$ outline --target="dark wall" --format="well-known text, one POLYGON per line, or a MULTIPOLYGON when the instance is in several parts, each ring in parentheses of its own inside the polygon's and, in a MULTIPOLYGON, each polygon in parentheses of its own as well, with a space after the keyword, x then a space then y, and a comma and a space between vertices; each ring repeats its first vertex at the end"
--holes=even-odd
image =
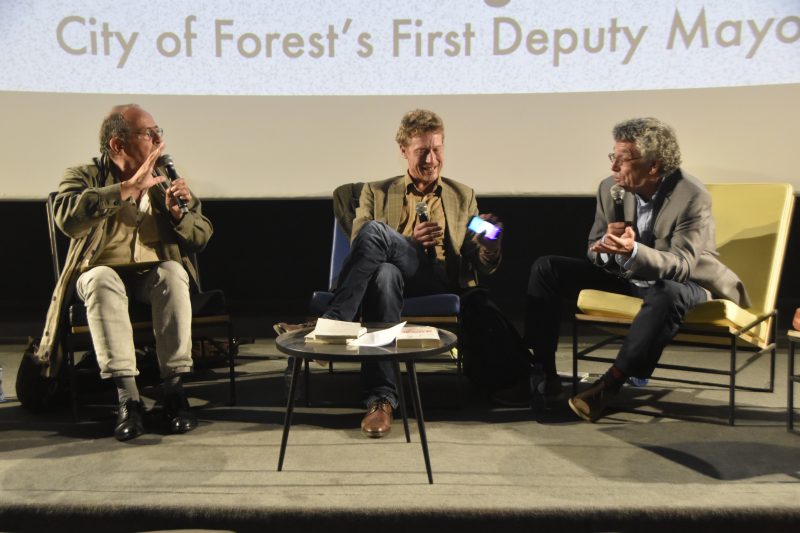
MULTIPOLYGON (((240 333, 267 337, 274 319, 294 320, 304 317, 311 291, 326 288, 332 229, 332 204, 330 200, 312 199, 308 200, 208 200, 204 202, 204 211, 214 224, 215 234, 200 260, 203 286, 225 290, 240 333)), ((505 224, 503 263, 496 274, 483 280, 503 308, 514 318, 519 318, 524 308, 528 271, 533 260, 540 255, 552 254, 580 256, 585 252, 586 236, 594 214, 594 199, 589 197, 479 197, 480 210, 497 214, 505 224)), ((0 300, 0 336, 38 335, 54 283, 43 201, 1 201, 0 206, 0 247, 3 251, 0 273, 4 288, 0 300)), ((800 306, 800 262, 797 256, 800 215, 795 211, 779 297, 781 324, 787 325, 794 307, 800 306)))

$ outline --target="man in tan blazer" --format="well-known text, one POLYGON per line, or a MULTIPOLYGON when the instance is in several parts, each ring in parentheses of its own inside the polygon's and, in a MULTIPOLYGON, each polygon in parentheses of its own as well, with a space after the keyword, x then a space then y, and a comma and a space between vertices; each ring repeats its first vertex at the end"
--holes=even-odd
POLYGON ((643 304, 633 323, 613 365, 604 376, 588 389, 569 400, 571 409, 583 419, 594 421, 601 416, 607 404, 629 377, 649 378, 665 346, 677 332, 686 313, 698 304, 712 298, 723 298, 747 306, 748 296, 739 277, 717 259, 710 195, 700 182, 680 169, 680 151, 674 131, 666 124, 654 118, 640 118, 619 123, 613 128, 614 150, 608 155, 613 174, 602 182, 598 188, 595 220, 589 234, 587 256, 589 260, 554 256, 541 257, 533 265, 529 281, 526 337, 534 352, 535 368, 543 374, 543 389, 533 392, 554 395, 560 391, 555 364, 562 300, 574 299, 581 289, 593 288, 643 298, 643 304))
MULTIPOLYGON (((431 111, 413 110, 404 116, 396 136, 401 155, 408 163, 406 175, 364 184, 353 224, 351 251, 343 266, 336 291, 325 318, 349 321, 356 319, 360 307, 363 321, 399 323, 404 297, 459 291, 477 285, 477 274, 491 274, 497 267, 501 257, 501 237, 492 240, 466 229, 470 218, 479 214, 474 191, 465 185, 441 176, 444 159, 444 126, 440 117, 431 111)), ((397 407, 397 386, 390 363, 369 363, 361 366, 368 410, 360 426, 369 437, 381 437, 390 430, 393 410, 397 407)), ((496 216, 485 214, 479 216, 499 225, 496 216)))

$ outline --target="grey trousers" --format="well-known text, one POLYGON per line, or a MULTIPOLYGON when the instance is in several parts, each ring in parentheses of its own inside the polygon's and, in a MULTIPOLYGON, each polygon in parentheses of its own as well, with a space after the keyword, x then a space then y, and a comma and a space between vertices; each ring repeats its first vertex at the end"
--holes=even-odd
POLYGON ((77 293, 86 305, 88 323, 102 378, 139 375, 136 364, 132 327, 128 310, 128 290, 134 299, 152 305, 152 320, 161 377, 190 372, 192 368, 191 349, 191 307, 188 272, 176 261, 166 261, 144 273, 125 275, 123 280, 115 270, 106 266, 97 266, 82 274, 77 281, 77 293))

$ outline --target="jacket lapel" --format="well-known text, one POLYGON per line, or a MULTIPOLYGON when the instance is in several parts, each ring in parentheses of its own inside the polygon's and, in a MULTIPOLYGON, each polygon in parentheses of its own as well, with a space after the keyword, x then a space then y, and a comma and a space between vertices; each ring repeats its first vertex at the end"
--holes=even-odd
POLYGON ((403 206, 405 199, 404 178, 400 177, 392 182, 389 192, 386 199, 386 222, 391 228, 398 229, 399 227, 403 206))

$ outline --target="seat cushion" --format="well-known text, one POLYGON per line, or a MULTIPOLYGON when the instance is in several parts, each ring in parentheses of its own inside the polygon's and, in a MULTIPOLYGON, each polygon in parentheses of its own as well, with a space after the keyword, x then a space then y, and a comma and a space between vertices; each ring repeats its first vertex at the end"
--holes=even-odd
MULTIPOLYGON (((631 321, 638 312, 643 301, 635 297, 591 289, 585 289, 580 292, 577 305, 582 313, 593 316, 617 318, 631 321)), ((687 314, 684 319, 685 324, 714 326, 738 329, 743 327, 757 319, 757 315, 748 310, 742 308, 728 300, 714 299, 698 305, 687 314)), ((768 323, 766 322, 754 328, 753 337, 749 342, 760 345, 765 343, 768 336, 768 323)))

